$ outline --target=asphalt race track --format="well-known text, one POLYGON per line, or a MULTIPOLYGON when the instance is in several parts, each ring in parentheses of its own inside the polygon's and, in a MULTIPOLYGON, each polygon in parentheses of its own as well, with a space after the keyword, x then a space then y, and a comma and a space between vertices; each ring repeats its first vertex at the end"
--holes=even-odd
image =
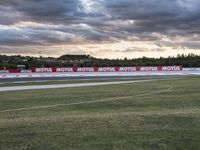
POLYGON ((171 72, 167 71, 165 72, 126 72, 114 73, 110 72, 94 73, 90 72, 92 73, 34 73, 30 74, 26 73, 20 74, 0 74, 0 83, 11 82, 33 82, 48 81, 52 81, 71 80, 91 80, 100 79, 104 80, 109 79, 119 79, 117 78, 123 79, 127 79, 142 78, 140 79, 147 78, 170 78, 188 76, 200 76, 200 71, 177 71, 171 72))
POLYGON ((120 84, 129 83, 138 83, 145 82, 156 81, 156 79, 152 80, 144 80, 128 81, 124 81, 112 82, 108 82, 92 83, 83 83, 67 84, 62 84, 46 85, 39 85, 25 86, 21 86, 5 87, 0 87, 0 92, 5 91, 10 91, 25 90, 42 89, 62 88, 79 87, 95 86, 108 85, 120 84))
POLYGON ((137 78, 141 79, 156 78, 169 78, 182 77, 180 76, 128 76, 124 77, 118 76, 99 76, 97 77, 41 77, 25 78, 6 78, 2 79, 1 77, 0 82, 0 83, 13 82, 33 82, 52 81, 56 81, 73 80, 96 80, 100 79, 101 80, 118 79, 132 79, 137 78))

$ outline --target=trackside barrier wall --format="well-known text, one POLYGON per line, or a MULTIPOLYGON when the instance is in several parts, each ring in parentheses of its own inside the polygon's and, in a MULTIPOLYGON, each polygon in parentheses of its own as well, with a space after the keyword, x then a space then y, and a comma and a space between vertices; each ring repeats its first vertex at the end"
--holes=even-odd
POLYGON ((33 68, 30 70, 18 70, 20 69, 14 70, 0 70, 0 73, 51 73, 68 72, 145 72, 162 71, 182 71, 183 69, 183 67, 181 66, 146 66, 148 67, 142 66, 134 66, 132 67, 64 67, 60 68, 58 67, 40 68, 33 68))
POLYGON ((147 67, 138 66, 134 67, 69 67, 59 68, 55 67, 49 68, 33 68, 32 70, 33 74, 34 72, 38 73, 42 73, 42 72, 46 73, 53 72, 131 72, 144 71, 142 72, 149 71, 182 71, 183 69, 183 67, 181 66, 163 66, 151 67, 153 66, 147 67))

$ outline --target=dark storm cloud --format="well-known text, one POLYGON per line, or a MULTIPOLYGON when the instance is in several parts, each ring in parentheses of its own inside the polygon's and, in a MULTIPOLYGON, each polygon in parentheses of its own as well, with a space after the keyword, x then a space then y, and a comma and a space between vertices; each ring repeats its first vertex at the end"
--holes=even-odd
MULTIPOLYGON (((3 7, 10 7, 16 11, 21 13, 21 20, 28 21, 44 22, 57 23, 69 23, 73 22, 75 23, 81 19, 82 15, 84 15, 83 11, 81 11, 85 8, 81 5, 81 1, 79 0, 55 0, 57 1, 51 0, 2 0, 4 1, 0 1, 0 5, 3 7)), ((12 11, 9 12, 12 13, 12 11)))
POLYGON ((109 1, 105 1, 105 5, 108 9, 113 15, 113 18, 122 19, 130 19, 137 20, 154 19, 160 18, 160 16, 170 17, 173 16, 177 16, 179 13, 179 8, 177 5, 177 1, 175 0, 170 0, 166 1, 162 0, 147 0, 149 1, 143 0, 122 0, 124 1, 116 0, 111 0, 109 1))
MULTIPOLYGON (((188 37, 192 34, 197 33, 195 40, 199 42, 200 26, 200 4, 199 0, 93 0, 89 1, 77 0, 0 0, 0 45, 48 45, 81 43, 80 39, 84 42, 96 43, 107 42, 114 42, 122 40, 137 41, 154 41, 158 45, 167 45, 162 43, 162 38, 166 36, 173 41, 173 36, 178 35, 182 37, 188 37), (33 26, 15 27, 17 23, 21 23, 22 22, 33 22, 42 24, 42 27, 33 26), (153 34, 155 33, 161 34, 160 36, 153 34), (74 25, 78 25, 75 28, 74 25)), ((183 46, 187 46, 193 49, 198 49, 200 45, 195 42, 191 42, 195 39, 193 37, 188 38, 186 43, 170 43, 171 47, 175 47, 179 44, 183 46)))
POLYGON ((144 48, 140 47, 141 48, 137 47, 130 47, 123 51, 123 52, 127 53, 138 52, 145 52, 143 53, 148 52, 164 52, 165 50, 159 48, 149 49, 142 47, 144 48))
POLYGON ((183 41, 179 42, 173 41, 158 41, 154 43, 160 47, 170 47, 176 49, 183 49, 183 50, 187 49, 200 50, 200 42, 198 41, 183 41))
POLYGON ((127 20, 127 19, 136 21, 135 22, 135 24, 130 27, 126 28, 128 29, 123 29, 131 32, 161 32, 167 34, 170 29, 179 29, 188 30, 189 33, 199 33, 200 13, 200 2, 197 0, 193 0, 189 1, 185 0, 133 0, 111 0, 109 1, 103 1, 104 5, 106 6, 106 10, 110 13, 113 19, 127 20))
POLYGON ((1 6, 0 4, 0 24, 7 25, 15 23, 19 18, 19 13, 12 8, 10 7, 1 6))
POLYGON ((8 45, 12 46, 19 45, 23 46, 24 45, 49 45, 56 44, 71 43, 73 42, 75 38, 73 34, 60 32, 55 30, 36 30, 28 28, 22 29, 11 28, 7 29, 0 29, 0 36, 1 34, 0 41, 0 45, 8 45))

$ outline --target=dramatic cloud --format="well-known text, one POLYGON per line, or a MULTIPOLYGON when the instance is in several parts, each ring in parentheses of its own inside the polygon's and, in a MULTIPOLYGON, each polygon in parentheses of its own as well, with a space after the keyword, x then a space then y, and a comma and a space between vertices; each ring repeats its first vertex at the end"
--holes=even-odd
POLYGON ((0 0, 0 53, 9 54, 37 54, 40 48, 44 55, 58 55, 66 53, 87 53, 99 57, 137 57, 146 56, 155 57, 173 55, 180 53, 193 53, 200 54, 200 4, 199 0, 108 0, 58 0, 54 1, 50 0, 0 0))

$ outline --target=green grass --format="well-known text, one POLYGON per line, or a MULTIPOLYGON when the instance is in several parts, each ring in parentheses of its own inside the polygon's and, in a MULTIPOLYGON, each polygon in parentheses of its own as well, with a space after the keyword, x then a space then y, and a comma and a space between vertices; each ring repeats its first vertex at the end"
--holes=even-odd
POLYGON ((198 150, 200 146, 200 78, 196 78, 175 79, 150 82, 90 87, 56 89, 3 92, 0 93, 0 110, 14 109, 19 108, 28 108, 32 107, 59 104, 68 104, 78 102, 92 101, 127 96, 132 96, 128 98, 123 98, 105 102, 99 102, 67 106, 55 107, 42 109, 28 110, 12 112, 4 112, 0 113, 0 149, 13 150, 30 150, 34 149, 39 150, 48 150, 52 149, 59 150, 147 150, 198 150), (153 93, 167 89, 173 85, 173 90, 165 92, 154 94, 153 93), (142 97, 141 94, 150 94, 142 97))

